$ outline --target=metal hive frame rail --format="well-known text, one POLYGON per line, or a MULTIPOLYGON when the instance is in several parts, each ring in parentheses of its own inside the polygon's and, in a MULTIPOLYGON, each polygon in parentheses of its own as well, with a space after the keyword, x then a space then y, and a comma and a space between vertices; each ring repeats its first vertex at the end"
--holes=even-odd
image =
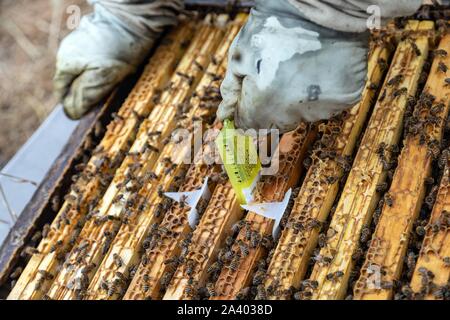
MULTIPOLYGON (((439 66, 442 62, 450 66, 450 57, 436 56, 427 82, 414 112, 417 122, 424 126, 419 128, 421 133, 414 134, 410 131, 405 141, 388 195, 392 198, 393 204, 385 203, 368 251, 366 260, 362 269, 360 277, 354 288, 354 296, 358 299, 391 299, 393 294, 394 281, 399 280, 407 248, 411 230, 421 208, 426 188, 425 184, 426 178, 431 175, 431 166, 435 153, 439 148, 448 114, 450 101, 450 87, 446 84, 447 72, 439 71, 439 66), (375 275, 375 268, 380 271, 376 284, 372 283, 369 278, 375 275), (426 134, 426 139, 422 139, 421 134, 426 134), (433 122, 427 121, 433 117, 433 122), (431 95, 435 98, 430 100, 431 95)), ((450 37, 446 36, 442 40, 439 49, 450 52, 450 37)))
MULTIPOLYGON (((402 130, 403 117, 409 96, 414 96, 416 92, 420 75, 428 52, 428 37, 422 35, 411 41, 407 39, 401 42, 398 46, 381 95, 377 102, 362 141, 329 228, 327 243, 320 251, 320 255, 328 259, 317 262, 309 279, 318 285, 312 289, 311 299, 342 299, 346 292, 349 277, 353 267, 353 261, 352 257, 358 247, 362 228, 369 222, 379 199, 376 189, 377 185, 385 181, 387 174, 377 151, 381 145, 386 146, 396 145, 399 141, 402 130), (392 79, 398 75, 402 76, 398 82, 392 83, 392 79), (421 55, 417 56, 414 50, 415 46, 421 51, 421 55)), ((407 30, 433 30, 433 23, 412 21, 408 25, 407 30)))

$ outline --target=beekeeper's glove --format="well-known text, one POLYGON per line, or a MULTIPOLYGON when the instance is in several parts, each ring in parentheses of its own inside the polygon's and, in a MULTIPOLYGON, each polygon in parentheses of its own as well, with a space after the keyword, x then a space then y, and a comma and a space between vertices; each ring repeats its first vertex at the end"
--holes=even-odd
MULTIPOLYGON (((294 129, 300 121, 314 122, 323 119, 327 119, 358 102, 366 80, 368 41, 368 18, 372 15, 366 11, 370 5, 379 5, 381 23, 392 16, 411 14, 420 6, 421 0, 379 1, 358 0, 348 1, 308 0, 276 0, 266 1, 258 0, 247 22, 234 41, 229 53, 229 66, 221 88, 223 100, 217 112, 219 119, 234 118, 237 127, 245 128, 279 128, 282 132, 294 129)), ((377 13, 373 8, 369 12, 377 13)))
POLYGON ((176 15, 182 8, 182 0, 89 0, 88 2, 94 5, 94 12, 82 18, 79 27, 66 37, 62 42, 57 55, 56 72, 54 80, 55 92, 62 102, 66 113, 71 119, 78 119, 83 115, 93 106, 105 97, 119 82, 136 69, 148 53, 158 36, 165 26, 176 24, 176 15))

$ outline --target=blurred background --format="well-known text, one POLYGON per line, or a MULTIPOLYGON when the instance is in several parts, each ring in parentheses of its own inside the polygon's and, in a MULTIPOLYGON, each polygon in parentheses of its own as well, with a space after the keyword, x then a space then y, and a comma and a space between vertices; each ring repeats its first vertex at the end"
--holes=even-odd
POLYGON ((89 12, 90 8, 85 0, 0 0, 0 170, 29 137, 55 106, 57 102, 52 93, 52 78, 54 73, 55 57, 60 40, 70 31, 71 25, 67 23, 71 13, 68 9, 72 5, 78 6, 82 14, 89 12))

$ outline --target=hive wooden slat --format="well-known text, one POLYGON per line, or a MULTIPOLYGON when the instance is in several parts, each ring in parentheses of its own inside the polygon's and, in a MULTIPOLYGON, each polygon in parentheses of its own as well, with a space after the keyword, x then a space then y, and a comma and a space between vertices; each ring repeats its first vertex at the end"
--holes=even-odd
POLYGON ((190 22, 182 24, 164 39, 146 67, 140 79, 119 111, 118 116, 108 127, 104 137, 86 166, 75 183, 69 196, 76 199, 76 205, 73 205, 74 200, 66 200, 57 215, 48 234, 41 242, 37 248, 39 252, 33 255, 17 283, 9 295, 8 299, 39 299, 50 285, 50 280, 43 279, 38 273, 38 269, 53 274, 58 264, 58 258, 71 248, 70 239, 79 232, 85 215, 95 204, 104 192, 116 169, 118 168, 136 135, 140 122, 140 118, 148 115, 154 106, 153 97, 164 87, 189 41, 194 29, 195 23, 190 22))
MULTIPOLYGON (((301 174, 302 167, 302 163, 311 142, 314 138, 317 130, 311 125, 302 123, 293 131, 283 136, 278 147, 279 163, 279 168, 277 174, 270 176, 266 176, 258 183, 255 192, 255 201, 260 203, 282 201, 286 192, 297 184, 301 174)), ((239 244, 242 243, 250 250, 246 256, 242 255, 234 267, 229 264, 224 266, 215 285, 215 291, 216 295, 211 299, 234 299, 239 292, 250 283, 252 277, 259 259, 263 257, 266 253, 266 249, 261 242, 253 246, 247 236, 247 229, 249 228, 254 232, 259 233, 261 237, 271 236, 274 224, 274 220, 263 217, 250 211, 246 216, 245 221, 248 227, 241 229, 231 250, 236 253, 242 251, 239 244)))
MULTIPOLYGON (((187 300, 195 298, 195 294, 187 292, 196 292, 197 288, 204 285, 208 275, 207 271, 216 258, 219 250, 223 245, 225 238, 230 235, 232 225, 242 217, 242 210, 236 198, 232 187, 229 182, 222 182, 217 185, 199 224, 194 231, 187 253, 182 264, 178 266, 168 287, 163 299, 172 300, 187 300)), ((230 43, 240 29, 241 24, 245 21, 244 16, 242 16, 239 23, 230 33, 230 43)))
MULTIPOLYGON (((245 16, 239 15, 235 23, 231 23, 227 30, 225 39, 214 55, 214 58, 199 84, 196 92, 190 102, 191 110, 188 117, 180 123, 185 123, 184 127, 189 127, 192 121, 207 118, 211 116, 215 109, 210 106, 206 108, 202 105, 207 101, 211 101, 210 91, 217 91, 219 84, 217 80, 223 77, 226 67, 226 55, 232 40, 238 31, 245 16)), ((138 252, 142 243, 145 234, 150 230, 152 225, 155 221, 149 219, 137 223, 140 229, 129 231, 130 239, 137 239, 133 241, 128 240, 126 244, 119 240, 117 244, 113 244, 113 247, 108 256, 110 257, 115 254, 121 256, 124 263, 120 269, 124 275, 128 275, 127 269, 138 262, 139 257, 138 252)), ((108 261, 112 261, 111 258, 107 258, 92 282, 90 289, 93 293, 88 298, 116 298, 120 296, 118 293, 108 297, 105 291, 101 289, 101 284, 106 281, 113 282, 114 275, 118 270, 111 265, 108 261)), ((184 191, 190 191, 200 188, 206 173, 212 173, 208 166, 199 165, 199 168, 190 170, 187 176, 187 180, 181 189, 184 191)), ((154 206, 158 207, 157 199, 148 201, 154 206)), ((177 153, 185 153, 189 150, 182 151, 178 149, 177 153)), ((161 225, 161 228, 165 228, 165 219, 161 225)), ((182 212, 186 212, 185 208, 183 208, 182 212)), ((182 220, 183 224, 188 221, 182 220)), ((171 213, 168 214, 172 217, 171 213)))
POLYGON ((237 199, 230 183, 226 182, 217 185, 199 224, 195 230, 184 261, 177 269, 164 296, 164 300, 190 300, 196 297, 196 292, 198 288, 204 286, 208 275, 208 269, 215 260, 220 249, 224 244, 226 237, 230 236, 232 225, 241 219, 243 212, 237 199))
MULTIPOLYGON (((291 294, 289 290, 293 287, 298 289, 307 269, 311 255, 318 242, 319 229, 307 227, 310 221, 317 220, 323 223, 327 218, 338 191, 338 185, 344 170, 333 157, 327 157, 313 156, 313 162, 306 175, 301 188, 292 208, 287 224, 283 231, 267 271, 265 287, 273 286, 273 293, 268 295, 268 299, 289 299, 291 294)), ((352 155, 356 142, 362 130, 363 125, 370 111, 376 92, 373 86, 378 87, 381 83, 385 68, 383 64, 389 59, 390 53, 385 43, 379 42, 372 49, 368 66, 368 80, 360 102, 345 115, 336 120, 331 120, 322 126, 323 136, 320 142, 321 148, 320 152, 329 154, 333 153, 335 157, 343 157, 352 155)))
POLYGON ((416 293, 417 298, 432 299, 443 299, 437 292, 442 286, 447 286, 450 279, 450 234, 449 230, 450 195, 450 157, 447 162, 437 195, 436 200, 428 226, 413 276, 411 282, 411 289, 416 293), (427 279, 424 273, 432 272, 433 276, 427 279), (427 285, 421 284, 423 280, 427 285), (428 285, 429 281, 433 285, 428 285))
MULTIPOLYGON (((139 265, 124 297, 125 300, 130 300, 157 299, 162 295, 160 281, 170 267, 164 264, 165 261, 179 254, 180 251, 179 244, 191 230, 188 221, 188 214, 191 208, 174 203, 164 217, 157 230, 168 230, 167 234, 162 234, 159 241, 155 247, 151 247, 143 255, 140 262, 135 260, 130 262, 137 262, 139 265)), ((214 169, 206 165, 197 165, 192 165, 187 173, 186 178, 180 190, 181 192, 185 192, 197 190, 202 187, 205 178, 213 173, 214 169)))
POLYGON ((175 142, 164 145, 159 139, 168 135, 170 129, 174 126, 176 106, 181 105, 191 92, 193 87, 202 74, 209 62, 211 54, 215 49, 222 36, 221 29, 211 25, 205 24, 199 31, 172 78, 172 86, 162 95, 162 103, 158 104, 143 125, 145 129, 154 126, 161 132, 161 136, 150 135, 141 129, 135 142, 130 150, 131 154, 126 157, 121 167, 126 172, 123 176, 120 168, 101 202, 94 217, 88 221, 76 241, 77 245, 71 252, 63 267, 50 288, 48 295, 51 299, 71 299, 83 297, 92 276, 102 260, 124 217, 138 215, 142 210, 137 210, 140 203, 148 204, 148 198, 158 197, 155 189, 158 185, 167 190, 182 171, 183 165, 177 166, 165 176, 165 172, 170 165, 165 158, 172 158, 171 163, 182 163, 182 158, 177 158, 180 154, 172 155, 175 142), (134 170, 129 183, 124 182, 130 169, 129 163, 133 165, 141 164, 134 170), (152 150, 153 148, 142 150, 151 138, 156 142, 151 145, 163 151, 152 150), (164 110, 163 120, 155 115, 160 113, 159 109, 164 110), (119 201, 114 200, 117 196, 121 197, 119 201), (151 177, 145 175, 151 171, 151 177), (82 290, 79 284, 82 280, 82 290), (172 94, 175 90, 176 95, 172 94))
MULTIPOLYGON (((346 293, 347 284, 353 265, 352 256, 358 248, 362 228, 369 222, 379 199, 376 189, 377 185, 385 181, 387 175, 377 152, 381 143, 390 146, 398 143, 402 130, 403 117, 409 96, 414 96, 416 92, 420 75, 429 49, 428 38, 422 35, 413 40, 406 39, 398 45, 387 79, 382 90, 386 90, 386 94, 382 94, 378 100, 361 143, 353 165, 333 217, 327 234, 328 238, 325 246, 320 250, 320 256, 326 258, 315 264, 310 280, 318 283, 317 288, 312 289, 312 299, 342 299, 346 293), (390 85, 393 78, 398 75, 403 76, 397 84, 390 85), (421 55, 417 57, 413 45, 421 51, 421 55)), ((409 22, 409 30, 428 30, 433 28, 433 22, 417 22, 409 22)))
MULTIPOLYGON (((154 213, 157 207, 153 204, 157 202, 155 198, 160 198, 157 193, 157 187, 161 186, 165 191, 174 188, 185 173, 185 166, 181 165, 171 170, 169 175, 163 172, 171 167, 170 163, 163 161, 158 161, 157 165, 153 172, 161 178, 149 181, 144 188, 139 191, 139 195, 142 199, 137 198, 137 203, 128 209, 129 211, 121 216, 120 219, 109 219, 99 222, 94 218, 88 221, 77 240, 77 244, 66 259, 62 269, 51 286, 47 294, 50 299, 78 299, 85 298, 85 291, 88 286, 90 281, 98 266, 102 261, 112 240, 119 243, 119 237, 122 242, 133 243, 136 238, 143 233, 138 231, 144 219, 149 219, 153 223, 158 221, 158 216, 154 213), (144 209, 142 210, 137 207, 144 203, 144 209), (119 234, 114 238, 117 232, 119 229, 119 234), (127 222, 121 224, 122 220, 127 222), (80 289, 78 283, 82 284, 80 289)), ((171 158, 173 163, 176 163, 182 159, 175 159, 173 152, 173 144, 168 144, 161 153, 161 159, 171 158)), ((114 264, 114 259, 104 262, 114 264)), ((114 254, 109 254, 107 258, 111 258, 114 254)), ((119 285, 116 290, 120 290, 119 285)))
MULTIPOLYGON (((437 56, 433 64, 429 77, 415 111, 415 121, 424 125, 420 129, 418 134, 410 134, 406 137, 390 189, 388 193, 394 203, 385 203, 375 231, 359 278, 354 289, 354 299, 384 300, 393 298, 394 281, 399 280, 401 274, 411 232, 414 223, 420 211, 426 190, 425 181, 430 176, 433 153, 430 147, 434 141, 440 145, 448 114, 450 101, 450 88, 445 81, 449 76, 450 72, 439 71, 439 64, 444 63, 450 67, 450 57, 441 57, 437 56), (421 134, 427 134, 426 140, 421 141, 421 134), (430 95, 435 97, 434 101, 427 102, 430 95), (434 123, 427 121, 432 117, 436 117, 434 123), (375 270, 380 270, 379 275, 374 275, 375 270), (437 113, 431 110, 436 107, 437 113), (373 282, 375 276, 378 283, 373 282)), ((450 52, 450 36, 444 36, 438 49, 450 52)))

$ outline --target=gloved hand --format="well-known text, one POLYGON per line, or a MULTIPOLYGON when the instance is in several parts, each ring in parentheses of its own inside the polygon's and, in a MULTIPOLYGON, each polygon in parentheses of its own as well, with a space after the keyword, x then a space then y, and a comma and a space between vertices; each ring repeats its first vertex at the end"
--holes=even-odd
POLYGON ((342 1, 337 4, 330 5, 327 0, 277 0, 267 1, 257 0, 247 22, 230 47, 228 68, 221 90, 223 100, 219 107, 217 114, 219 119, 234 118, 236 126, 244 129, 277 128, 282 132, 293 130, 301 120, 311 122, 327 119, 358 102, 366 80, 368 41, 367 18, 366 7, 373 2, 385 2, 381 11, 387 13, 403 14, 410 11, 398 7, 398 3, 405 5, 411 10, 419 8, 420 0, 386 2, 385 0, 371 1, 364 0, 342 1), (355 7, 358 2, 361 7, 355 7))
POLYGON ((57 55, 56 72, 54 79, 55 92, 62 102, 66 113, 71 119, 78 119, 83 115, 94 105, 104 98, 117 84, 129 74, 133 72, 146 56, 158 36, 165 26, 176 24, 176 15, 182 8, 182 0, 89 0, 88 2, 94 5, 94 13, 82 18, 79 27, 65 38, 62 42, 57 55))

